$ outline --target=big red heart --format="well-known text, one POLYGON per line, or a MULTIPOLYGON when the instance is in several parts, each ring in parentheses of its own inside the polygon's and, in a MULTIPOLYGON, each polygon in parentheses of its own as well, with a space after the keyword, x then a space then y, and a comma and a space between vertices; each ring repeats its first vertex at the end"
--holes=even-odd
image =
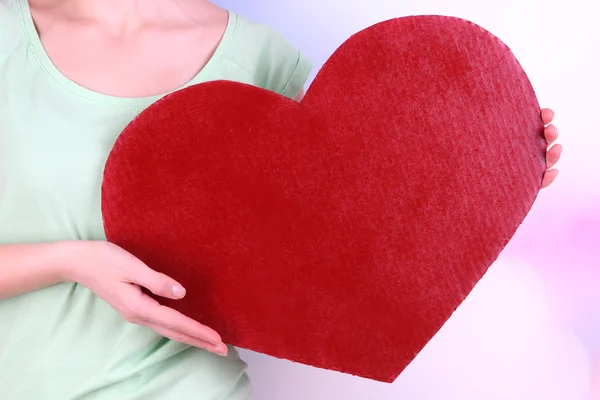
POLYGON ((250 85, 222 81, 200 84, 167 96, 141 114, 120 136, 107 162, 103 186, 103 214, 108 239, 132 252, 153 268, 172 276, 188 288, 185 300, 163 302, 216 329, 228 343, 281 358, 388 382, 393 381, 454 312, 503 249, 527 214, 539 190, 545 167, 543 129, 538 103, 528 79, 509 49, 491 34, 470 22, 450 17, 424 16, 394 19, 363 30, 344 43, 324 65, 301 104, 250 85))

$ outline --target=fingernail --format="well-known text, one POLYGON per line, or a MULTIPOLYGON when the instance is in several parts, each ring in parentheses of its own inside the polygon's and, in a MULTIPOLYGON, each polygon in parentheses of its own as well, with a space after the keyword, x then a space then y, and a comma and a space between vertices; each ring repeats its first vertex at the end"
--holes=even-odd
POLYGON ((215 353, 221 356, 226 357, 228 353, 228 349, 226 345, 223 343, 221 343, 216 347, 215 352, 215 353))
POLYGON ((186 293, 186 291, 181 285, 175 284, 172 288, 172 294, 175 298, 180 299, 184 297, 186 293))

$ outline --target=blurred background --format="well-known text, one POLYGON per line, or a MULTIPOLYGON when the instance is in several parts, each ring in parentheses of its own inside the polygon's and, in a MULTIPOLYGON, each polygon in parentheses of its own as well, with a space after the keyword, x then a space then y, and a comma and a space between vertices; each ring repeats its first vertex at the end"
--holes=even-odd
MULTIPOLYGON (((284 0, 217 0, 218 4, 258 22, 265 23, 279 30, 315 63, 312 78, 335 49, 352 34, 377 22, 395 17, 424 14, 450 15, 471 20, 495 34, 510 47, 530 77, 542 106, 554 108, 564 150, 557 182, 541 193, 530 214, 510 244, 461 307, 394 384, 384 384, 292 363, 245 351, 241 354, 249 364, 258 400, 394 399, 417 400, 600 400, 600 172, 599 163, 600 133, 596 121, 600 112, 600 23, 597 3, 589 0, 505 0, 501 1, 475 0, 284 0)), ((381 352, 381 357, 386 357, 385 349, 373 349, 381 352)))

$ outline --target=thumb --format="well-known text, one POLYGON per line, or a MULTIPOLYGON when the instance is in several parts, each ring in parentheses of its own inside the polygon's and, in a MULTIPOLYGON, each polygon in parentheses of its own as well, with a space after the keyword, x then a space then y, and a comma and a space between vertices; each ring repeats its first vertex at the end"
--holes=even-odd
POLYGON ((158 296, 174 299, 180 299, 184 297, 186 293, 185 288, 179 283, 173 279, 162 273, 155 271, 144 265, 144 268, 141 268, 134 273, 130 280, 133 283, 146 288, 154 294, 158 296))

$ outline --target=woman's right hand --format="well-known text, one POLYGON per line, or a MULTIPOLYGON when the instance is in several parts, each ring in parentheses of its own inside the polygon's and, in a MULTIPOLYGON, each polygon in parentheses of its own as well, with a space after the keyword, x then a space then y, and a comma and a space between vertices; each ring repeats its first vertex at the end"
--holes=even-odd
POLYGON ((222 342, 218 333, 209 328, 171 308, 160 305, 157 301, 143 292, 142 286, 158 296, 179 300, 185 296, 185 289, 173 279, 148 267, 137 258, 121 248, 108 242, 96 241, 70 242, 71 247, 68 251, 74 256, 74 252, 82 255, 73 259, 87 260, 84 266, 73 267, 67 274, 66 279, 77 282, 88 288, 114 308, 128 322, 146 326, 163 336, 173 340, 204 349, 222 356, 227 356, 227 347, 222 342))

